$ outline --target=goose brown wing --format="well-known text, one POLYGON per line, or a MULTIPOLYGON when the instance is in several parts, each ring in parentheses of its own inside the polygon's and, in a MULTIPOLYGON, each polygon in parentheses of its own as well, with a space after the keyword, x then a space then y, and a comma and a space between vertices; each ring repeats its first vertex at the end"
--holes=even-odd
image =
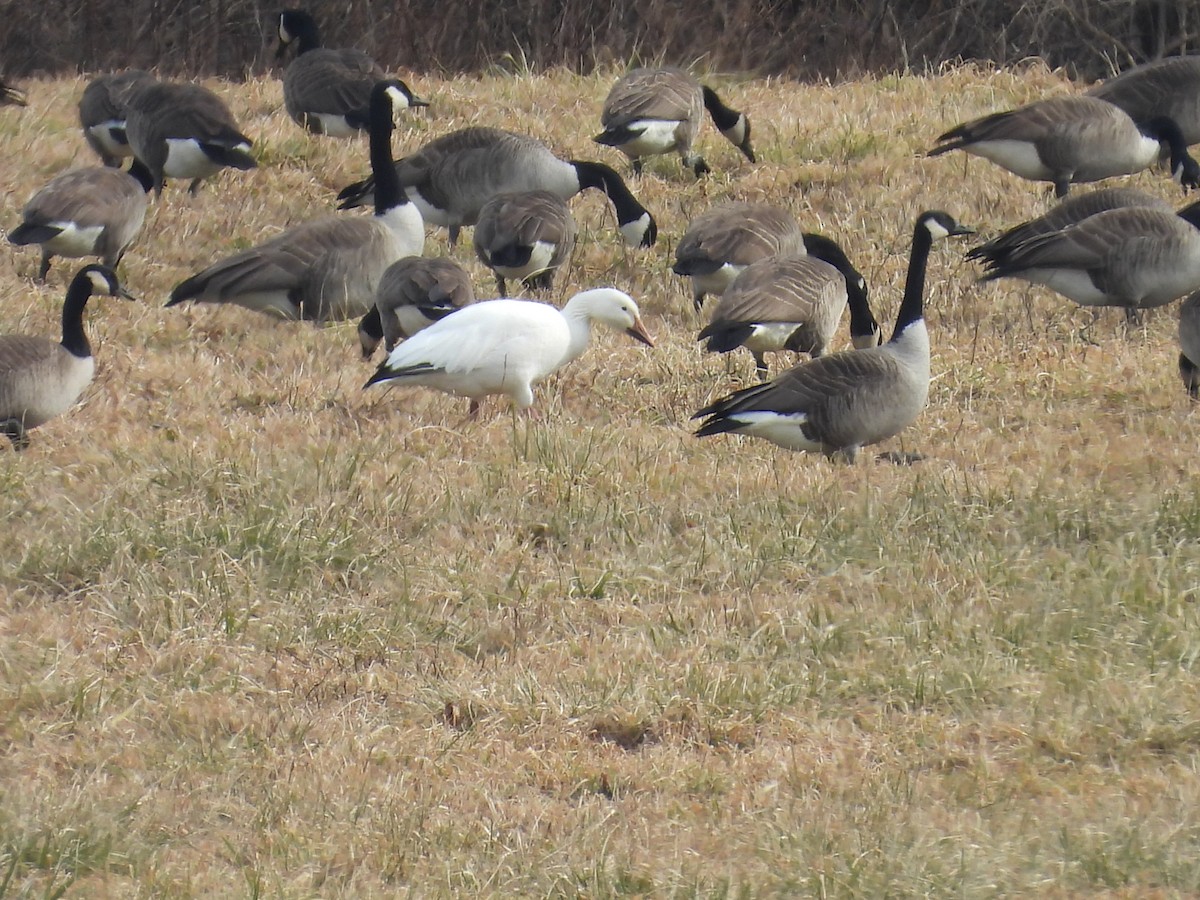
POLYGON ((1188 235, 1195 229, 1173 213, 1144 208, 1126 208, 1102 212, 1063 230, 1035 238, 1018 246, 985 277, 999 277, 1026 269, 1043 268, 1070 268, 1094 271, 1103 270, 1115 255, 1129 250, 1138 243, 1155 243, 1188 235))
POLYGON ((787 253, 804 254, 802 233, 793 216, 782 208, 757 204, 731 204, 710 211, 694 219, 676 250, 676 266, 693 267, 709 262, 714 269, 725 263, 746 265, 768 256, 787 253))
POLYGON ((145 194, 135 180, 121 170, 95 167, 68 171, 58 176, 37 192, 24 207, 22 215, 25 221, 37 224, 68 221, 76 223, 83 227, 112 225, 135 213, 138 207, 145 205, 145 194))
POLYGON ((1171 206, 1164 200, 1133 188, 1108 188, 1081 194, 1073 194, 1064 199, 1044 215, 1009 229, 990 241, 972 250, 967 254, 968 258, 984 258, 995 257, 1023 243, 1039 236, 1056 232, 1077 224, 1094 215, 1114 209, 1141 207, 1171 211, 1171 206))
MULTIPOLYGON (((405 303, 418 307, 430 305, 442 306, 448 305, 460 308, 475 302, 475 294, 469 276, 462 267, 450 260, 436 259, 424 259, 421 264, 406 268, 397 273, 397 283, 402 285, 400 292, 405 303)), ((381 282, 380 293, 385 292, 385 285, 381 282)), ((389 273, 396 269, 393 265, 389 273)))
POLYGON ((821 260, 809 257, 769 257, 746 268, 726 291, 713 311, 712 322, 731 321, 752 323, 775 322, 805 322, 813 318, 816 311, 830 307, 840 312, 847 299, 845 279, 837 269, 821 260))
POLYGON ((38 336, 18 335, 0 335, 0 379, 13 373, 24 371, 52 360, 62 351, 61 345, 47 338, 38 336))
POLYGON ((659 69, 635 69, 626 74, 614 85, 605 102, 601 118, 602 123, 606 128, 623 126, 640 119, 659 119, 669 121, 682 121, 699 117, 702 106, 701 86, 693 77, 680 69, 663 68, 659 69))
POLYGON ((369 218, 327 217, 298 225, 261 244, 221 260, 181 284, 172 295, 172 303, 190 299, 225 300, 247 293, 297 290, 308 277, 313 266, 333 249, 360 245, 370 240, 379 230, 369 218))
POLYGON ((387 76, 365 53, 355 50, 315 49, 297 58, 285 71, 284 80, 285 92, 293 96, 303 112, 342 114, 349 112, 360 112, 365 118, 369 104, 370 92, 375 82, 387 76))
POLYGON ((1188 144, 1196 143, 1200 138, 1200 56, 1185 56, 1168 58, 1129 70, 1090 89, 1086 95, 1114 104, 1122 109, 1138 123, 1160 116, 1168 116, 1178 124, 1188 144))

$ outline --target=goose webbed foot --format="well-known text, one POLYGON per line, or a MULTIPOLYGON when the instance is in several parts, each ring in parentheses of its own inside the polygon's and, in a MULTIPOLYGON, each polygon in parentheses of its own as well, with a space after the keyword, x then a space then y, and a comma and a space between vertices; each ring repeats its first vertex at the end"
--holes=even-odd
POLYGON ((926 455, 915 452, 892 451, 887 451, 877 455, 876 459, 880 462, 885 462, 897 465, 911 466, 926 459, 926 455))

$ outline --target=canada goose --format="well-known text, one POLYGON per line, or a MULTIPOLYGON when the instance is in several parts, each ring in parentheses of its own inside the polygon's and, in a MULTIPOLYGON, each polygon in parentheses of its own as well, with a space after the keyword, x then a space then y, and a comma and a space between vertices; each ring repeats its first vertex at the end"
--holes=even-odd
MULTIPOLYGON (((297 47, 297 56, 286 68, 283 78, 284 101, 289 116, 309 132, 337 137, 351 137, 367 128, 370 92, 374 84, 389 77, 378 64, 365 53, 355 49, 333 49, 321 47, 317 22, 308 12, 297 8, 281 11, 278 20, 279 43, 276 57, 281 59, 293 41, 297 47)), ((404 82, 395 79, 400 95, 396 104, 398 108, 428 106, 427 102, 416 98, 404 82)))
POLYGON ((1086 95, 1109 102, 1125 111, 1135 121, 1145 121, 1160 117, 1170 118, 1178 125, 1184 140, 1189 146, 1200 142, 1200 55, 1165 58, 1132 68, 1091 88, 1086 95))
POLYGON ((1194 203, 1178 213, 1143 207, 1121 208, 1100 212, 1060 231, 1043 234, 1015 246, 998 259, 988 259, 982 281, 1011 277, 1046 286, 1083 306, 1124 306, 1128 318, 1135 320, 1137 311, 1166 304, 1200 287, 1200 203, 1194 203))
POLYGON ((370 358, 382 340, 389 353, 400 340, 411 336, 454 311, 475 302, 476 298, 470 276, 459 264, 448 258, 409 256, 392 263, 383 274, 376 289, 375 303, 360 322, 358 332, 364 358, 370 358))
POLYGON ((596 321, 623 332, 652 347, 654 342, 644 328, 636 303, 626 293, 610 288, 598 288, 573 295, 561 311, 551 305, 528 300, 500 299, 480 302, 451 313, 397 346, 363 387, 392 379, 400 384, 419 385, 470 398, 470 413, 477 414, 480 399, 491 394, 506 394, 520 411, 533 404, 533 386, 581 355, 589 343, 591 322, 596 321))
POLYGON ((1200 400, 1200 343, 1200 293, 1194 293, 1180 305, 1178 336, 1181 349, 1179 357, 1179 373, 1192 400, 1200 400))
POLYGON ((133 299, 121 286, 115 273, 102 265, 92 264, 82 268, 74 277, 67 290, 62 310, 62 341, 58 343, 43 337, 19 335, 0 335, 0 432, 8 437, 17 452, 29 446, 28 432, 60 414, 73 405, 94 376, 94 357, 83 324, 84 308, 91 294, 98 293, 133 299))
POLYGON ((242 133, 227 106, 216 94, 201 85, 153 81, 139 84, 129 91, 127 102, 126 134, 134 153, 152 172, 156 194, 161 194, 164 177, 193 179, 188 192, 194 194, 203 180, 226 166, 246 170, 258 166, 249 152, 252 141, 242 133))
POLYGON ((703 85, 692 75, 679 68, 659 68, 640 68, 629 71, 617 81, 606 98, 601 116, 602 133, 593 138, 595 142, 617 148, 631 159, 634 172, 641 174, 644 157, 678 151, 685 167, 690 168, 697 177, 709 172, 710 168, 701 156, 691 151, 700 124, 703 110, 707 109, 714 124, 724 137, 742 152, 751 163, 757 162, 750 141, 750 123, 745 115, 726 106, 712 89, 703 85))
POLYGON ((139 70, 130 70, 125 72, 105 74, 96 77, 86 86, 80 99, 78 108, 80 120, 86 142, 100 157, 105 166, 118 167, 124 158, 133 156, 133 150, 129 143, 126 130, 127 106, 131 93, 140 87, 156 80, 149 73, 139 70))
POLYGON ((936 138, 939 144, 927 153, 931 157, 956 149, 983 157, 1027 180, 1052 182, 1058 197, 1066 196, 1072 183, 1092 182, 1106 178, 1138 172, 1156 163, 1163 143, 1170 148, 1172 176, 1180 180, 1185 190, 1200 186, 1200 166, 1190 157, 1178 125, 1164 116, 1137 123, 1118 107, 1089 96, 1061 96, 1038 101, 1016 109, 990 115, 959 125, 936 138))
POLYGON ((26 99, 25 92, 0 79, 0 106, 5 105, 13 105, 24 107, 28 104, 26 99))
POLYGON ((576 235, 575 221, 565 200, 547 191, 499 194, 482 207, 473 234, 474 249, 479 259, 494 272, 500 296, 507 297, 505 279, 520 279, 530 289, 548 289, 552 287, 554 275, 570 256, 574 247, 576 235))
POLYGON ((326 321, 364 315, 373 302, 378 282, 389 265, 401 257, 421 254, 425 234, 418 210, 405 197, 393 167, 390 145, 393 122, 393 104, 399 102, 400 90, 394 81, 381 81, 371 91, 370 160, 378 184, 374 217, 327 216, 289 228, 262 244, 221 260, 176 286, 167 307, 186 301, 229 303, 291 319, 326 321))
POLYGON ((766 379, 768 368, 763 355, 768 351, 808 352, 813 358, 823 356, 845 309, 849 304, 851 341, 857 350, 879 345, 881 337, 880 327, 870 311, 866 281, 835 242, 818 234, 806 235, 807 256, 771 256, 752 263, 742 271, 718 302, 709 324, 701 330, 696 340, 707 340, 707 351, 727 353, 742 345, 752 352, 760 378, 766 379))
POLYGON ((788 449, 818 452, 853 461, 860 447, 888 439, 913 422, 926 405, 930 376, 929 339, 923 315, 923 295, 928 256, 934 239, 974 233, 942 211, 925 211, 916 220, 905 289, 891 340, 884 346, 836 353, 801 363, 766 383, 740 390, 699 410, 692 419, 705 419, 696 433, 699 437, 729 432, 758 436, 788 449))
MULTIPOLYGON (((658 235, 654 218, 635 198, 619 175, 605 164, 583 161, 564 161, 534 138, 488 127, 466 127, 435 139, 395 164, 402 184, 428 223, 448 228, 451 247, 457 243, 461 227, 474 225, 484 204, 498 194, 545 189, 565 200, 590 187, 601 190, 612 200, 623 239, 630 246, 652 247, 658 235)), ((371 177, 342 189, 338 196, 341 210, 368 203, 375 186, 371 177)))
POLYGON ((1045 214, 1008 229, 998 236, 968 251, 966 258, 987 261, 1000 261, 1015 247, 1035 237, 1064 229, 1100 212, 1112 209, 1135 207, 1152 208, 1172 212, 1173 208, 1164 200, 1133 188, 1118 187, 1102 189, 1065 198, 1045 214))
POLYGON ((38 191, 23 207, 21 224, 8 233, 8 240, 15 245, 40 244, 43 253, 37 280, 45 281, 54 255, 76 258, 93 255, 101 257, 106 266, 115 269, 142 226, 147 206, 147 193, 152 185, 151 174, 140 161, 134 160, 128 172, 116 169, 93 167, 71 170, 56 177, 38 191))
POLYGON ((692 279, 694 306, 699 311, 707 294, 721 295, 747 265, 769 256, 804 255, 804 235, 794 216, 784 208, 762 203, 731 203, 712 208, 695 217, 676 247, 673 269, 675 273, 692 279))

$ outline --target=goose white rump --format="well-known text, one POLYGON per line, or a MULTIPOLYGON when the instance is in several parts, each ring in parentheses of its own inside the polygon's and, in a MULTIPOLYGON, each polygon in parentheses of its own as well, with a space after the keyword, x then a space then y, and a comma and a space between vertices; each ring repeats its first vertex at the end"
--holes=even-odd
POLYGON ((636 303, 627 294, 609 287, 576 293, 561 311, 550 305, 527 300, 501 299, 477 303, 452 313, 397 346, 364 387, 386 380, 429 387, 470 398, 473 413, 480 399, 491 394, 507 394, 519 409, 527 409, 534 401, 532 386, 581 355, 588 345, 591 321, 598 321, 653 347, 653 341, 645 329, 636 303))

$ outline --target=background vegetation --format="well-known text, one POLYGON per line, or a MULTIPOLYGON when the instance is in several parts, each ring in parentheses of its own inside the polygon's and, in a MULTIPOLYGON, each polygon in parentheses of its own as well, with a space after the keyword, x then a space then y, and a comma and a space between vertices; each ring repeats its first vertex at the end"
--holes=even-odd
POLYGON ((69 73, 129 67, 157 67, 164 73, 244 77, 264 70, 275 42, 275 15, 283 5, 305 5, 316 13, 330 46, 359 46, 387 65, 427 71, 470 72, 507 61, 535 70, 561 66, 575 73, 638 59, 700 64, 709 69, 804 78, 840 79, 870 73, 929 70, 949 61, 974 60, 1008 64, 1035 56, 1082 77, 1097 78, 1146 59, 1195 50, 1200 32, 1200 0, 867 0, 616 0, 610 4, 583 0, 351 0, 298 3, 257 0, 130 0, 120 3, 83 0, 1 0, 4 28, 0 34, 0 63, 8 74, 69 73))

